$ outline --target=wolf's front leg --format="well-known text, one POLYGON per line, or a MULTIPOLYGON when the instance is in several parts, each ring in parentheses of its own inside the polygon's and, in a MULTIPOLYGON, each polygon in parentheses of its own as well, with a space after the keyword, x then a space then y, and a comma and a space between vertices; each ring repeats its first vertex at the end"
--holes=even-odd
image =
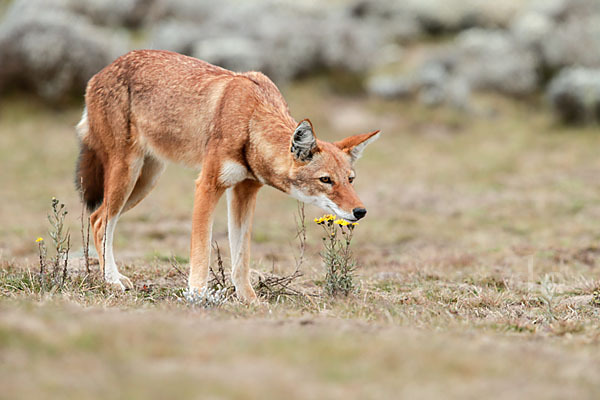
POLYGON ((201 292, 206 286, 208 278, 208 269, 210 262, 211 240, 212 235, 213 215, 216 206, 224 190, 211 182, 209 175, 202 173, 196 182, 192 227, 190 269, 188 285, 190 290, 201 292))
POLYGON ((262 186, 259 182, 252 180, 244 180, 233 187, 227 190, 228 220, 229 239, 232 263, 232 280, 235 286, 237 295, 241 300, 248 303, 256 301, 257 297, 251 285, 249 263, 250 265, 250 253, 251 231, 257 193, 262 186))

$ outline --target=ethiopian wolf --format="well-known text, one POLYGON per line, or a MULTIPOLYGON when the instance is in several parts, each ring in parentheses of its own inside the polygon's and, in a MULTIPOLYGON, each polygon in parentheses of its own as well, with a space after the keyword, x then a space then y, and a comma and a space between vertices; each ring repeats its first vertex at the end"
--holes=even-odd
POLYGON ((91 78, 87 86, 83 116, 77 127, 81 145, 75 180, 89 209, 94 240, 106 281, 124 288, 132 286, 130 280, 118 271, 113 254, 113 236, 119 216, 140 202, 155 185, 167 159, 200 169, 195 188, 191 244, 189 286, 190 290, 202 290, 207 283, 214 209, 223 193, 227 194, 229 235, 232 263, 232 280, 239 298, 247 302, 255 301, 256 295, 249 280, 250 236, 257 192, 264 185, 270 185, 301 201, 315 205, 348 221, 355 221, 365 216, 366 210, 352 186, 355 175, 353 166, 367 144, 377 138, 379 131, 349 137, 338 142, 330 143, 318 140, 308 118, 298 123, 290 115, 287 104, 273 82, 259 72, 235 73, 187 56, 165 51, 140 50, 125 54, 91 78))

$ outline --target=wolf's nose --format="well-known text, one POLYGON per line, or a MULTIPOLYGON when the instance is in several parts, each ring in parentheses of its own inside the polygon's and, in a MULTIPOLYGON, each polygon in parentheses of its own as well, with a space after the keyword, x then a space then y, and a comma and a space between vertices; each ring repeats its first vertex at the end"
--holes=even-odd
POLYGON ((354 207, 353 212, 354 217, 358 220, 362 218, 366 215, 367 211, 366 209, 362 208, 355 208, 354 207))

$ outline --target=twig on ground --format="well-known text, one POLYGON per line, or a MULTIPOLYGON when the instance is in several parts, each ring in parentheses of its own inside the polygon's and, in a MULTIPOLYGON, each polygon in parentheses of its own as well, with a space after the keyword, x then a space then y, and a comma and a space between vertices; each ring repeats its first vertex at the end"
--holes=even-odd
POLYGON ((182 277, 187 278, 186 274, 180 269, 180 266, 175 256, 172 253, 170 260, 170 264, 173 269, 179 273, 182 277))
POLYGON ((289 275, 280 276, 273 274, 260 274, 256 290, 259 296, 269 299, 277 299, 283 296, 300 296, 309 297, 301 289, 293 287, 293 282, 304 275, 300 270, 300 268, 304 261, 304 257, 306 246, 306 229, 304 204, 297 201, 297 214, 295 217, 297 231, 296 236, 299 242, 299 254, 297 258, 295 256, 295 270, 289 275))
POLYGON ((208 282, 207 286, 215 290, 225 290, 229 294, 233 294, 235 291, 235 287, 227 278, 218 242, 214 241, 213 247, 215 251, 216 255, 217 267, 217 272, 210 265, 209 268, 210 278, 208 282))
POLYGON ((61 286, 65 284, 66 283, 67 275, 67 271, 69 254, 71 246, 70 241, 70 235, 68 235, 67 238, 67 243, 64 255, 64 261, 62 275, 62 279, 61 286))
POLYGON ((305 293, 299 289, 292 287, 292 282, 304 275, 299 270, 295 270, 292 274, 284 276, 280 276, 273 274, 266 274, 259 276, 257 287, 257 294, 268 299, 271 299, 283 296, 305 296, 305 293))
POLYGON ((305 210, 304 203, 297 201, 297 216, 295 216, 297 231, 296 237, 298 238, 299 244, 299 255, 296 261, 296 271, 298 271, 304 261, 304 257, 306 246, 306 233, 305 214, 305 210))
POLYGON ((39 257, 39 262, 40 266, 39 273, 39 278, 40 290, 42 294, 44 291, 44 279, 46 260, 46 258, 47 250, 44 242, 42 238, 38 239, 39 257))

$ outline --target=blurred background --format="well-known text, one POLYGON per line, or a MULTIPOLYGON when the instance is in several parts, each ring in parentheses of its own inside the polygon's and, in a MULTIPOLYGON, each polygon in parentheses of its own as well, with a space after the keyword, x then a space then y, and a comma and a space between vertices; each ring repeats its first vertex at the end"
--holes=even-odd
POLYGON ((167 49, 199 58, 235 71, 261 70, 280 85, 311 76, 326 74, 332 85, 339 89, 386 98, 416 101, 430 106, 443 104, 470 112, 485 112, 473 100, 472 94, 483 90, 522 100, 543 94, 558 117, 567 122, 591 122, 600 120, 600 3, 596 0, 508 0, 493 2, 484 0, 330 1, 305 0, 207 1, 181 0, 1 0, 0 5, 3 16, 0 28, 0 92, 3 96, 13 91, 26 91, 53 105, 70 97, 80 98, 88 78, 127 50, 139 48, 167 49))

